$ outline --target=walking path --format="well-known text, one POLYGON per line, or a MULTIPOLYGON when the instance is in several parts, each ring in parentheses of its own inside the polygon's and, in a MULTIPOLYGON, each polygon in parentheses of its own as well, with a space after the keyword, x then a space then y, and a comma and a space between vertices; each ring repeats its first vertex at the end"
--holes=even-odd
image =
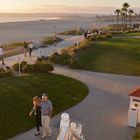
MULTIPOLYGON (((139 86, 140 81, 140 77, 130 76, 124 76, 111 74, 107 74, 91 72, 78 70, 72 70, 65 67, 57 66, 56 65, 54 72, 52 73, 55 73, 71 77, 77 79, 81 81, 87 85, 89 89, 89 93, 87 97, 82 102, 71 108, 65 111, 66 112, 70 114, 71 120, 77 121, 81 123, 83 126, 83 133, 85 136, 86 140, 132 140, 132 136, 134 133, 135 129, 127 127, 127 115, 129 104, 129 99, 128 95, 131 90, 136 87, 139 86)), ((58 115, 52 118, 51 127, 52 125, 53 132, 51 137, 46 139, 49 140, 56 140, 59 130, 60 114, 58 114, 58 115)), ((40 140, 40 137, 35 137, 34 134, 35 130, 33 129, 23 134, 17 136, 8 140, 40 140)), ((8 63, 8 58, 7 61, 8 63)))
MULTIPOLYGON (((63 41, 59 43, 58 42, 56 46, 52 45, 48 46, 50 47, 45 48, 45 49, 47 56, 49 56, 53 54, 55 52, 60 52, 61 50, 62 49, 73 45, 78 41, 80 41, 84 39, 84 37, 82 36, 76 36, 72 37, 68 37, 63 41)), ((34 56, 30 57, 24 57, 24 54, 21 54, 10 57, 5 58, 5 63, 10 66, 14 65, 13 64, 18 62, 20 58, 20 61, 24 60, 31 64, 34 63, 34 62, 39 55, 40 55, 39 53, 39 49, 35 49, 37 50, 33 50, 32 55, 34 56)))

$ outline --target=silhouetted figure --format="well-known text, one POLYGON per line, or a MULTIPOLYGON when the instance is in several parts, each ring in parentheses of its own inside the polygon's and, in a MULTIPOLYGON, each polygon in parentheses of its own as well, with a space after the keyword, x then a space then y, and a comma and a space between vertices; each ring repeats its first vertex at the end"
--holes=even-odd
POLYGON ((87 36, 88 32, 86 30, 84 33, 84 38, 87 39, 87 36))
POLYGON ((24 42, 24 56, 27 57, 28 47, 28 43, 26 42, 24 42))
POLYGON ((32 56, 32 52, 34 45, 31 41, 28 45, 29 51, 29 56, 31 57, 32 56))

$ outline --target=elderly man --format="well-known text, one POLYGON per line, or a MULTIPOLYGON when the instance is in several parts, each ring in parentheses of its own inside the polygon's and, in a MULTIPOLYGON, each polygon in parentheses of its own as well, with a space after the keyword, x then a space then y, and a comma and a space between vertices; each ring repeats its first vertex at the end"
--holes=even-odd
POLYGON ((44 93, 42 95, 41 113, 42 113, 42 134, 41 138, 46 138, 47 134, 49 136, 51 136, 51 131, 52 131, 49 125, 50 125, 50 121, 52 113, 53 108, 52 105, 51 101, 49 100, 47 95, 48 94, 44 93))

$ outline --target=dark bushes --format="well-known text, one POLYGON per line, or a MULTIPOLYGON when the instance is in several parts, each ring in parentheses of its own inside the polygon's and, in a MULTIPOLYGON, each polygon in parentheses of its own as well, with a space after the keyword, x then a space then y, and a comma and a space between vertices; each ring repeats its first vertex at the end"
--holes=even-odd
POLYGON ((46 64, 44 63, 45 64, 41 63, 37 63, 32 65, 29 64, 25 65, 22 70, 24 74, 25 73, 44 73, 49 72, 54 70, 54 68, 51 64, 47 63, 46 64))
POLYGON ((68 66, 73 69, 80 69, 81 67, 81 65, 78 60, 74 59, 71 59, 71 61, 68 66))
MULTIPOLYGON (((43 58, 38 58, 35 63, 36 64, 27 64, 27 62, 23 61, 22 63, 21 61, 20 67, 20 71, 24 73, 43 73, 51 71, 55 70, 54 69, 52 65, 52 64, 49 63, 47 59, 48 58, 45 58, 41 59, 43 58)), ((14 71, 19 71, 19 64, 17 63, 12 66, 12 67, 14 71)))
POLYGON ((82 68, 81 67, 81 66, 78 60, 77 60, 73 57, 68 54, 68 53, 64 51, 62 54, 55 53, 51 56, 50 57, 49 59, 52 63, 57 64, 66 65, 71 68, 76 69, 82 68))
POLYGON ((55 64, 68 65, 70 62, 72 58, 68 53, 64 52, 61 54, 61 55, 57 53, 55 53, 52 55, 51 55, 49 59, 50 61, 51 62, 55 64))
POLYGON ((61 41, 63 41, 63 39, 57 36, 47 36, 49 37, 45 37, 42 42, 44 44, 51 45, 55 43, 57 43, 61 41))
POLYGON ((6 70, 2 68, 0 68, 0 78, 12 76, 12 71, 10 69, 6 70))
POLYGON ((85 32, 81 29, 74 29, 72 30, 71 30, 59 33, 61 35, 81 35, 85 32))
MULTIPOLYGON (((19 71, 19 63, 15 63, 12 67, 13 70, 15 71, 19 71)), ((22 71, 23 67, 28 63, 26 61, 22 61, 20 64, 20 71, 22 71)))

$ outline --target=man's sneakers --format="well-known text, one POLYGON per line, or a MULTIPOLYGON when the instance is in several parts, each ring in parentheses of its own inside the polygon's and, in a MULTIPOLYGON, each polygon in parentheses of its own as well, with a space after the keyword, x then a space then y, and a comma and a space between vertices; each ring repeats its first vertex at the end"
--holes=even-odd
POLYGON ((35 134, 35 136, 41 135, 40 134, 40 132, 38 130, 35 134))
POLYGON ((50 137, 51 137, 51 133, 47 135, 49 136, 50 137))
POLYGON ((42 137, 41 135, 41 139, 43 139, 47 137, 48 136, 43 135, 42 137))
POLYGON ((46 138, 47 136, 50 137, 51 137, 51 132, 50 134, 41 136, 42 139, 46 138))

